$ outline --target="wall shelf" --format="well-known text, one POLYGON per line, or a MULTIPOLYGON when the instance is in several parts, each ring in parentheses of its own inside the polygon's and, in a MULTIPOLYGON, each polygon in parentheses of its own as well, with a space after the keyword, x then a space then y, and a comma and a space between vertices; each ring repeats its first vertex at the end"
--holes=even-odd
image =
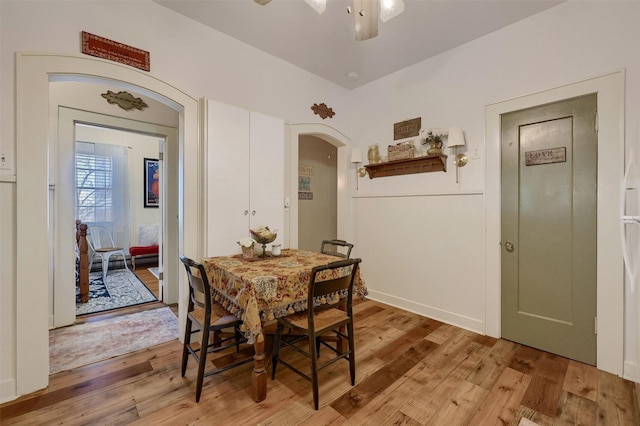
POLYGON ((382 177, 400 175, 441 171, 446 172, 447 159, 447 155, 442 154, 438 155, 427 156, 391 161, 383 163, 364 165, 370 179, 377 177, 382 177))

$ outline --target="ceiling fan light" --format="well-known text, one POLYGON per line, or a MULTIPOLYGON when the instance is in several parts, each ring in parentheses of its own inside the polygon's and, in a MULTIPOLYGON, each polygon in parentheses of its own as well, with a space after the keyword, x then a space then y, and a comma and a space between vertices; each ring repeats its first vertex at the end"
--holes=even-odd
POLYGON ((311 6, 317 13, 322 14, 326 8, 326 0, 305 0, 305 2, 311 6))
POLYGON ((402 0, 380 0, 380 8, 381 6, 380 19, 385 22, 393 18, 398 15, 404 11, 404 4, 402 0))

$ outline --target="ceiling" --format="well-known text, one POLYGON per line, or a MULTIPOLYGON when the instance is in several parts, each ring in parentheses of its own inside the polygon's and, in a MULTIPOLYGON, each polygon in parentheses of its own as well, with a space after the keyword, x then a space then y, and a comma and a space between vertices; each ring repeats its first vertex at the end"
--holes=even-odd
POLYGON ((347 0, 328 0, 325 12, 320 15, 302 0, 273 0, 263 7, 251 0, 154 0, 158 3, 181 14, 348 89, 352 89, 380 78, 556 5, 565 0, 404 0, 406 11, 385 23, 379 22, 379 36, 365 41, 355 41, 353 16, 346 14, 347 0))

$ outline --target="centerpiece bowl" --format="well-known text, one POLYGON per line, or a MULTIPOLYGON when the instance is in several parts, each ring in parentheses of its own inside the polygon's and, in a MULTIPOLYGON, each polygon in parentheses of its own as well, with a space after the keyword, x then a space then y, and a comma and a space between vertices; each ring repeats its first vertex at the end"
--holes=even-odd
POLYGON ((253 239, 258 243, 262 245, 263 251, 260 257, 266 257, 266 246, 277 238, 277 232, 272 232, 268 227, 264 227, 260 226, 260 227, 253 229, 249 229, 253 239))

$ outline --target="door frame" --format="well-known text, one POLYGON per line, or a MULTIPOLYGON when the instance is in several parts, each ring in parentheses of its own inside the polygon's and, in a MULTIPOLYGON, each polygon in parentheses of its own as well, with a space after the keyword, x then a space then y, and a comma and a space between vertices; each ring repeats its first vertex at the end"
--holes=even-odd
POLYGON ((597 234, 597 368, 621 376, 623 371, 624 345, 624 281, 619 218, 620 193, 619 189, 624 171, 624 102, 625 70, 620 70, 563 86, 487 105, 485 112, 486 175, 485 214, 486 298, 485 325, 487 334, 496 337, 501 337, 501 257, 501 165, 500 114, 592 93, 598 93, 599 130, 598 135, 597 234))
POLYGON ((352 227, 348 227, 351 217, 351 212, 349 200, 349 166, 349 149, 351 142, 349 138, 332 127, 322 124, 311 123, 309 124, 288 124, 289 129, 285 131, 285 135, 288 139, 285 144, 285 181, 286 191, 285 195, 289 200, 289 207, 285 209, 285 228, 289 230, 285 238, 284 247, 298 248, 298 237, 299 233, 298 224, 298 180, 299 136, 304 135, 315 136, 337 147, 338 156, 336 165, 337 169, 337 237, 349 241, 353 240, 352 227))
POLYGON ((48 190, 48 143, 50 138, 49 107, 49 78, 64 76, 72 81, 101 81, 148 96, 179 112, 178 163, 178 214, 176 220, 177 238, 165 242, 169 254, 175 254, 173 262, 165 261, 165 273, 178 284, 177 295, 180 329, 184 329, 187 297, 184 274, 180 274, 177 253, 197 257, 201 256, 203 245, 200 231, 202 224, 202 168, 198 159, 201 143, 198 131, 198 102, 194 97, 149 74, 121 64, 91 57, 69 54, 17 52, 16 57, 16 294, 15 340, 16 359, 15 374, 17 395, 23 395, 46 387, 49 381, 48 292, 48 268, 34 268, 33 265, 47 265, 51 256, 49 244, 42 244, 42 237, 48 234, 49 207, 48 190), (185 209, 185 205, 197 207, 185 209))
MULTIPOLYGON (((66 234, 65 230, 75 229, 75 205, 74 192, 71 187, 75 188, 74 162, 75 144, 75 125, 80 124, 90 124, 108 129, 140 134, 165 140, 159 146, 166 143, 177 146, 177 135, 178 129, 171 127, 108 114, 80 109, 57 102, 52 106, 51 115, 59 117, 57 121, 51 120, 51 126, 57 126, 57 131, 51 132, 55 147, 52 151, 57 153, 57 167, 53 208, 48 212, 55 217, 56 223, 53 232, 53 238, 55 242, 53 271, 54 275, 52 282, 53 286, 53 309, 51 313, 50 326, 55 328, 72 324, 76 321, 75 300, 74 270, 65 266, 74 264, 75 252, 72 239, 60 237, 66 234), (61 167, 60 161, 65 161, 68 165, 61 167)), ((164 211, 167 206, 162 196, 160 204, 160 224, 159 237, 165 232, 165 224, 163 218, 169 215, 164 211)), ((160 174, 164 192, 166 181, 163 170, 160 174)), ((159 279, 159 300, 163 301, 161 292, 163 283, 159 279)), ((160 239, 160 256, 164 247, 160 239)), ((159 267, 163 266, 159 257, 159 267)), ((177 294, 177 288, 172 292, 177 294)))

